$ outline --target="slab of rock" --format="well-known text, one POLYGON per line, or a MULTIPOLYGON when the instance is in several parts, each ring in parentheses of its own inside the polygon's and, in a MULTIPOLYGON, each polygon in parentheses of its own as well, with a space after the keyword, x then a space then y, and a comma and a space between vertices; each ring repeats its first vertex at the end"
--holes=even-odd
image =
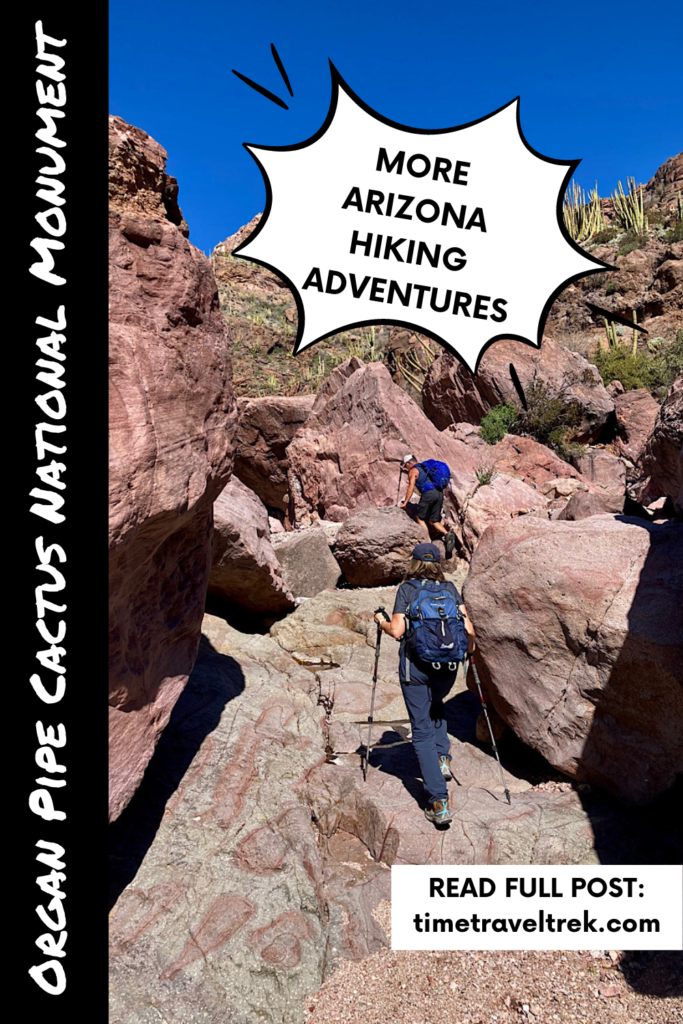
POLYGON ((490 484, 477 487, 463 508, 463 538, 469 551, 474 551, 486 529, 494 523, 507 520, 526 513, 544 511, 549 507, 549 501, 540 491, 513 477, 498 474, 490 484))
POLYGON ((298 531, 286 532, 278 534, 272 538, 274 549, 282 569, 282 573, 287 586, 295 598, 312 598, 321 591, 335 587, 341 575, 341 569, 330 548, 327 537, 323 529, 318 527, 312 527, 298 531))
POLYGON ((549 762, 575 779, 596 783, 628 801, 644 804, 670 787, 683 766, 683 634, 683 527, 675 523, 655 526, 643 520, 599 515, 577 522, 551 522, 529 517, 494 525, 484 535, 474 555, 463 595, 477 633, 483 680, 498 712, 524 742, 541 752, 549 762))
POLYGON ((498 341, 484 353, 475 376, 450 353, 444 353, 434 361, 427 376, 422 394, 424 411, 439 429, 443 430, 452 424, 464 421, 477 424, 493 406, 507 402, 522 407, 511 379, 509 367, 511 362, 515 367, 524 390, 536 379, 556 394, 561 388, 567 402, 578 406, 580 421, 576 429, 576 439, 595 442, 614 416, 614 403, 606 391, 596 367, 582 357, 545 337, 539 350, 518 341, 498 341))
POLYGON ((583 479, 612 494, 624 496, 626 488, 627 467, 624 459, 598 448, 587 449, 583 455, 576 456, 573 460, 583 479))
POLYGON ((672 386, 661 408, 652 433, 645 446, 639 465, 642 476, 635 489, 635 499, 645 503, 667 495, 674 501, 679 515, 683 516, 683 376, 679 376, 672 386))
MULTIPOLYGON (((453 864, 598 863, 590 820, 577 793, 549 793, 530 790, 519 792, 513 789, 512 806, 507 804, 495 761, 489 756, 490 770, 486 776, 486 786, 449 784, 449 800, 454 820, 449 830, 438 830, 426 820, 415 797, 422 785, 416 781, 409 789, 401 776, 371 768, 366 784, 357 767, 322 766, 309 776, 307 792, 320 827, 326 835, 341 829, 361 838, 375 860, 388 864, 453 864)), ((506 774, 506 783, 510 786, 513 780, 506 774)))
POLYGON ((413 548, 426 540, 425 530, 401 508, 391 507, 364 510, 347 520, 338 532, 334 547, 334 553, 345 576, 346 582, 353 586, 367 587, 384 586, 400 581, 403 577, 410 562, 413 548))
POLYGON ((616 396, 614 400, 617 419, 618 444, 621 451, 632 463, 636 463, 642 454, 645 443, 652 432, 661 407, 646 389, 635 389, 616 396))
POLYGON ((239 419, 235 440, 235 475, 254 491, 265 504, 283 512, 288 512, 289 500, 287 472, 289 468, 286 450, 290 440, 306 420, 315 401, 315 395, 292 396, 271 396, 238 400, 239 419))
POLYGON ((554 518, 555 520, 576 521, 588 518, 588 517, 608 513, 622 513, 624 508, 624 496, 608 492, 599 493, 580 491, 574 494, 554 518))
MULTIPOLYGON (((451 467, 453 493, 457 502, 475 482, 473 475, 478 459, 465 444, 448 437, 436 429, 403 390, 394 384, 386 367, 378 363, 360 364, 353 370, 352 360, 337 368, 330 376, 305 424, 291 441, 287 451, 290 462, 289 481, 297 522, 308 523, 314 512, 322 518, 342 522, 363 509, 396 505, 400 470, 403 457, 412 453, 419 459, 432 458, 444 461, 451 467)), ((402 483, 402 495, 406 494, 405 474, 402 483)))
POLYGON ((188 230, 177 203, 178 183, 165 172, 166 151, 146 133, 113 116, 109 123, 110 171, 110 519, 109 523, 110 595, 109 715, 110 719, 110 819, 115 819, 132 797, 191 670, 196 655, 211 560, 211 505, 229 478, 232 463, 231 444, 236 419, 231 387, 230 342, 219 310, 215 281, 207 258, 187 241, 188 230))
POLYGON ((213 555, 208 591, 222 601, 253 615, 278 615, 293 609, 295 605, 294 597, 287 585, 280 562, 272 544, 267 510, 257 495, 234 476, 214 503, 214 530, 213 555))
MULTIPOLYGON (((239 1008, 234 1020, 300 1024, 304 999, 319 988, 325 976, 328 945, 337 945, 346 952, 339 908, 335 913, 335 929, 330 928, 321 854, 310 812, 299 796, 302 779, 324 759, 323 710, 316 705, 315 677, 297 664, 269 637, 239 634, 214 616, 205 616, 200 652, 189 684, 137 795, 117 824, 113 839, 114 895, 122 888, 110 915, 111 1018, 134 1024, 148 1024, 150 1004, 164 1020, 195 1024, 225 1020, 226 1006, 239 1008)), ((364 955, 379 946, 370 935, 364 955)))
MULTIPOLYGON (((317 671, 321 695, 329 711, 329 720, 347 722, 366 721, 370 705, 376 638, 375 610, 382 604, 391 615, 397 587, 325 591, 299 605, 294 613, 271 626, 270 635, 299 663, 317 671)), ((408 720, 398 680, 398 644, 392 638, 384 637, 380 650, 375 715, 377 721, 408 720)))

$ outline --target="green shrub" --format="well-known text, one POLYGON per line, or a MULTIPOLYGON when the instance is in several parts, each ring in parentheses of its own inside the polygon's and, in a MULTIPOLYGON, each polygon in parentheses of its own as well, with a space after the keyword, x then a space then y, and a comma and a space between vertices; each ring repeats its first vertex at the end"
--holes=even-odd
POLYGON ((534 380, 524 389, 527 402, 527 409, 520 413, 515 424, 515 433, 527 435, 539 442, 558 450, 568 444, 572 437, 572 428, 577 426, 580 418, 577 404, 568 401, 562 392, 557 393, 540 381, 534 380))
POLYGON ((664 238, 667 243, 679 242, 683 240, 683 220, 678 220, 674 226, 674 227, 665 232, 664 238))
POLYGON ((608 295, 615 293, 617 290, 617 286, 616 282, 610 281, 606 287, 605 294, 608 295))
POLYGON ((666 345, 659 344, 654 352, 644 350, 633 353, 631 346, 623 345, 610 346, 608 351, 601 349, 596 351, 593 358, 605 384, 618 379, 627 391, 639 388, 648 389, 656 398, 663 399, 674 380, 683 370, 683 331, 679 331, 676 340, 666 345))
POLYGON ((638 234, 629 230, 626 234, 617 251, 617 255, 626 255, 635 250, 643 247, 647 241, 648 237, 647 234, 638 234))
POLYGON ((650 206, 644 208, 644 213, 647 218, 648 224, 650 226, 658 226, 665 225, 667 217, 661 210, 654 206, 650 206))
POLYGON ((610 226, 597 233, 591 241, 595 244, 604 244, 615 238, 619 233, 618 228, 610 226))
POLYGON ((517 417, 517 408, 508 402, 494 407, 483 417, 480 426, 480 435, 486 443, 492 445, 500 441, 513 425, 517 417))

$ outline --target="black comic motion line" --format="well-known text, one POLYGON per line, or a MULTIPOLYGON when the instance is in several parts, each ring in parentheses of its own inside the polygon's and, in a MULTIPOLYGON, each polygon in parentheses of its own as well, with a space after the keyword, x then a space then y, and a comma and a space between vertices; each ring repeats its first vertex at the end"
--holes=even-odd
MULTIPOLYGON (((243 82, 263 96, 286 110, 290 108, 276 95, 257 83, 232 68, 234 74, 243 82)), ((275 46, 271 43, 271 51, 276 64, 286 86, 291 96, 294 96, 289 79, 275 46)))
MULTIPOLYGON (((527 150, 537 158, 549 164, 566 167, 566 172, 559 190, 556 205, 557 224, 565 242, 585 260, 595 264, 594 268, 580 271, 564 279, 553 291, 547 299, 540 315, 535 339, 511 332, 499 333, 489 338, 479 351, 474 368, 475 374, 482 356, 491 344, 501 339, 516 340, 536 348, 540 346, 550 308, 559 294, 577 279, 602 271, 618 269, 584 252, 570 236, 564 223, 562 207, 564 193, 581 160, 562 161, 542 155, 529 144, 522 132, 518 97, 485 116, 463 124, 444 129, 426 129, 410 127, 384 117, 365 103, 347 84, 333 63, 329 61, 332 85, 331 98, 327 115, 321 127, 307 140, 286 146, 269 146, 247 143, 243 144, 255 161, 263 176, 266 189, 266 202, 264 212, 255 230, 231 254, 261 265, 275 273, 290 289, 296 303, 298 314, 298 330, 293 353, 299 353, 305 327, 305 309, 299 289, 282 269, 261 258, 241 254, 242 250, 256 239, 266 224, 272 209, 273 193, 270 178, 263 164, 253 150, 277 152, 291 152, 311 146, 322 138, 332 123, 337 107, 340 88, 363 111, 381 123, 406 133, 418 136, 445 135, 463 130, 488 120, 514 104, 519 137, 527 150)), ((313 339, 309 345, 351 329, 367 326, 400 326, 428 336, 453 353, 467 365, 467 361, 453 344, 433 330, 409 320, 395 317, 385 319, 373 317, 335 325, 333 329, 313 339)))

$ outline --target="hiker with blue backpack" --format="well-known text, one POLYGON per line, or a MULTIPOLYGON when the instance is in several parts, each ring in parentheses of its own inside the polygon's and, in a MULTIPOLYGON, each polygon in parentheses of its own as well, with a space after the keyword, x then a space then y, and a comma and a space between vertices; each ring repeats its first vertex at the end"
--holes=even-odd
POLYGON ((399 507, 406 509, 415 490, 419 491, 420 499, 415 512, 417 521, 423 526, 431 539, 430 526, 444 537, 444 543, 447 557, 451 556, 456 544, 455 534, 442 523, 442 514, 444 491, 450 484, 450 469, 446 463, 435 460, 417 461, 411 453, 404 458, 401 467, 401 475, 405 470, 408 474, 408 484, 405 498, 399 507))
POLYGON ((420 766, 428 801, 424 816, 438 827, 448 825, 452 819, 449 807, 447 783, 453 778, 450 768, 450 744, 442 702, 454 684, 459 663, 474 650, 474 630, 457 588, 444 578, 439 549, 430 542, 415 546, 409 567, 397 592, 391 620, 387 621, 379 611, 375 616, 378 628, 400 642, 399 663, 399 678, 412 729, 412 741, 420 766))

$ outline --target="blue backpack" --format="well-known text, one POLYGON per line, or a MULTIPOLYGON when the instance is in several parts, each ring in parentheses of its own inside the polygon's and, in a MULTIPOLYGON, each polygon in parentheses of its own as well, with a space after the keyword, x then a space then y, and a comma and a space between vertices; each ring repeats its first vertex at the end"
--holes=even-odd
POLYGON ((418 464, 418 468, 422 468, 427 475, 427 480, 421 488, 422 492, 428 491, 435 488, 443 491, 447 487, 450 482, 451 475, 450 470, 447 464, 443 462, 435 460, 427 460, 418 464))
POLYGON ((406 643, 406 658, 409 673, 409 663, 411 659, 430 664, 435 670, 447 665, 452 672, 464 657, 468 647, 468 637, 464 623, 464 619, 452 590, 446 584, 436 581, 415 581, 418 589, 406 615, 409 628, 406 643))

